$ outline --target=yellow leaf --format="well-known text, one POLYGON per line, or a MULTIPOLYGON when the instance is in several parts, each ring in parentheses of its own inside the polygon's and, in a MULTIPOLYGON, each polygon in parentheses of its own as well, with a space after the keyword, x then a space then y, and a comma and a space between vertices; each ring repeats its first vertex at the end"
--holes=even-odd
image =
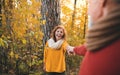
POLYGON ((10 53, 11 58, 12 57, 14 57, 14 52, 12 50, 10 53))
POLYGON ((45 24, 46 22, 46 20, 44 20, 43 19, 42 24, 45 24))
POLYGON ((0 38, 0 46, 4 46, 4 42, 2 38, 0 38))
POLYGON ((22 39, 22 43, 25 44, 28 42, 24 39, 22 39))
POLYGON ((19 56, 17 55, 19 54, 15 54, 15 57, 17 60, 19 56))
POLYGON ((32 55, 34 56, 30 56, 34 59, 37 59, 39 57, 32 55))

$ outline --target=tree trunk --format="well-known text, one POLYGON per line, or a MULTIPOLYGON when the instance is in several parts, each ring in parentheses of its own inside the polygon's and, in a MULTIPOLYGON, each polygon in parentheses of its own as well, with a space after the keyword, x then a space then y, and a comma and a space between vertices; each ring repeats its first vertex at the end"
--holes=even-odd
MULTIPOLYGON (((12 14, 10 10, 11 9, 12 9, 13 4, 12 6, 13 3, 12 2, 14 1, 10 0, 7 2, 6 1, 8 0, 0 0, 1 2, 1 9, 2 9, 1 13, 4 14, 5 18, 4 21, 5 19, 6 24, 3 26, 6 26, 5 30, 4 28, 3 31, 4 29, 3 33, 4 35, 4 33, 8 35, 11 35, 6 33, 10 33, 11 31, 11 25, 10 27, 11 23, 11 18, 8 17, 13 15, 12 14)), ((8 58, 9 58, 8 54, 9 50, 9 48, 3 48, 3 51, 4 49, 2 60, 3 58, 2 62, 3 60, 3 64, 1 65, 3 65, 2 70, 3 68, 3 72, 1 73, 6 73, 7 74, 11 68, 10 64, 9 66, 10 63, 8 58)), ((3 20, 3 19, 2 18, 2 20, 3 20)), ((13 39, 14 39, 14 38, 13 37, 13 39)), ((12 43, 11 42, 11 44, 12 44, 12 43)), ((13 68, 13 67, 12 66, 12 68, 13 68)))
MULTIPOLYGON (((84 32, 83 35, 84 33, 83 38, 84 40, 85 38, 86 34, 85 36, 87 27, 86 23, 87 25, 88 22, 88 15, 89 14, 85 14, 85 19, 84 28, 84 32)), ((86 7, 85 8, 89 7, 88 6, 88 2, 86 0, 86 7)), ((87 13, 87 9, 86 12, 87 13)))
POLYGON ((0 0, 0 28, 2 25, 2 8, 3 0, 0 0))
POLYGON ((60 24, 60 3, 59 5, 60 1, 61 0, 41 0, 42 2, 41 15, 42 13, 42 21, 45 21, 45 26, 43 23, 42 28, 44 33, 43 42, 43 47, 45 45, 46 41, 50 38, 50 34, 53 28, 58 25, 60 24))
POLYGON ((83 39, 85 39, 86 30, 87 18, 88 18, 86 13, 85 18, 84 29, 83 35, 83 39))
POLYGON ((76 6, 77 0, 75 0, 74 3, 74 10, 72 16, 72 25, 71 25, 73 29, 75 20, 76 9, 76 6))

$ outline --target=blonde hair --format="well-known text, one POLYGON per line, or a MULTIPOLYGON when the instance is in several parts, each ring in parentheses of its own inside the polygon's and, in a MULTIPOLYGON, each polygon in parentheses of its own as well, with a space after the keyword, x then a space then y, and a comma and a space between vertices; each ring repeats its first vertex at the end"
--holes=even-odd
POLYGON ((66 40, 66 36, 67 34, 65 29, 64 26, 60 25, 56 26, 52 31, 51 36, 54 40, 56 43, 56 39, 55 34, 56 30, 60 28, 60 29, 64 29, 63 30, 64 35, 63 35, 62 39, 66 40))

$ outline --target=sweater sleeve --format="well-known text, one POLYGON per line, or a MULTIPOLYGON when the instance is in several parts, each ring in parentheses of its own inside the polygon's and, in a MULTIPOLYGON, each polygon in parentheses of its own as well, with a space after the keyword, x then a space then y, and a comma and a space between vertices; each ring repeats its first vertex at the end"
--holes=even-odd
POLYGON ((65 40, 64 45, 64 51, 65 53, 68 45, 68 44, 65 40))
POLYGON ((81 45, 83 46, 78 46, 74 48, 74 50, 75 54, 83 56, 85 55, 87 51, 85 45, 81 45))

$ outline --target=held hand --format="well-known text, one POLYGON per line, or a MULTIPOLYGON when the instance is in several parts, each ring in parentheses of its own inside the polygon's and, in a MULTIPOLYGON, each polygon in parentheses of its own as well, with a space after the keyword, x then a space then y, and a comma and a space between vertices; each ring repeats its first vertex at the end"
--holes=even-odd
POLYGON ((67 52, 69 55, 74 54, 75 54, 74 51, 74 47, 70 46, 67 46, 67 52))

